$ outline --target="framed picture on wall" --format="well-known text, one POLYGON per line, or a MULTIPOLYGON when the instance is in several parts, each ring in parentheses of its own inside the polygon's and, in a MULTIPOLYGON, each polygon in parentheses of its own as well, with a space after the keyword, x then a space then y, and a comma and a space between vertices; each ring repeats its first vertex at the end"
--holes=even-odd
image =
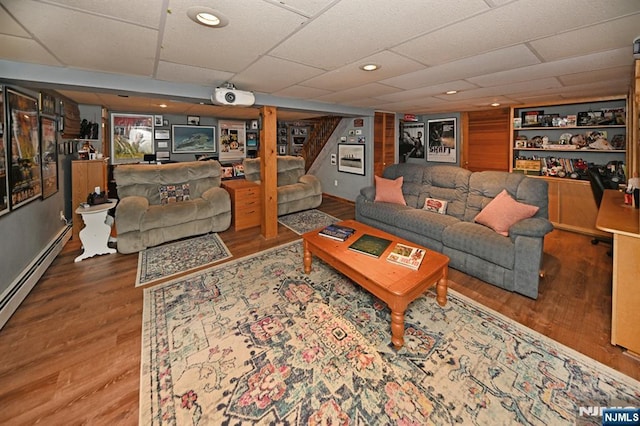
POLYGON ((154 133, 154 115, 122 114, 111 113, 111 158, 112 164, 133 163, 142 162, 145 154, 155 154, 154 133))
POLYGON ((246 156, 246 125, 244 121, 219 120, 219 149, 220 147, 219 158, 219 162, 228 161, 236 161, 244 159, 246 156))
POLYGON ((432 162, 440 162, 455 163, 457 159, 456 150, 457 145, 456 126, 456 117, 442 119, 428 120, 427 125, 428 142, 427 157, 427 161, 432 162))
POLYGON ((8 186, 7 165, 7 155, 6 136, 5 131, 6 127, 4 122, 5 118, 4 97, 4 87, 0 85, 0 216, 9 212, 8 186))
POLYGON ((58 167, 56 122, 55 118, 41 117, 40 123, 41 129, 42 174, 42 197, 46 198, 58 192, 58 167))
POLYGON ((361 144, 338 144, 338 171, 341 172, 356 174, 361 175, 365 175, 365 145, 361 144))
POLYGON ((9 178, 9 187, 10 205, 12 210, 40 197, 42 193, 42 182, 41 177, 38 111, 38 104, 37 99, 7 88, 7 99, 8 117, 7 134, 6 138, 10 163, 7 168, 9 178))
POLYGON ((215 126, 172 125, 172 153, 215 153, 216 149, 215 134, 216 130, 215 126))

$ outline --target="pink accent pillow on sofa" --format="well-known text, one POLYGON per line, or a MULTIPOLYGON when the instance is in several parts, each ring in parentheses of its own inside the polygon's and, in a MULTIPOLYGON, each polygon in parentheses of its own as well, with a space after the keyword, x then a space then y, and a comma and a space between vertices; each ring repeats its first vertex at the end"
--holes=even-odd
POLYGON ((531 217, 536 214, 539 209, 538 207, 518 202, 511 197, 505 189, 488 204, 481 211, 474 219, 475 222, 482 224, 491 228, 501 235, 508 236, 508 231, 511 226, 521 220, 531 217))
POLYGON ((394 180, 382 178, 382 177, 375 176, 375 186, 376 192, 374 201, 394 203, 403 205, 407 205, 402 193, 403 175, 394 180))

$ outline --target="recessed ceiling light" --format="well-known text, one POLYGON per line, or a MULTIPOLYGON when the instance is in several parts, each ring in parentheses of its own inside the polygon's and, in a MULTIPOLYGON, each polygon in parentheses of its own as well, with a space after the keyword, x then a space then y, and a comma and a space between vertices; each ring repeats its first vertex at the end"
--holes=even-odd
POLYGON ((489 104, 493 107, 497 107, 501 105, 500 103, 496 102, 489 104))
POLYGON ((161 108, 167 108, 167 105, 165 104, 159 104, 158 106, 161 108))
POLYGON ((194 6, 187 9, 187 14, 191 20, 199 24, 209 27, 214 28, 218 28, 226 26, 228 24, 228 20, 219 12, 207 7, 198 6, 194 6))
POLYGON ((361 67, 359 68, 365 71, 374 71, 381 68, 382 67, 376 64, 367 64, 360 66, 361 67))
POLYGON ((446 92, 445 93, 445 94, 450 95, 452 95, 458 93, 458 91, 456 90, 450 90, 446 92))

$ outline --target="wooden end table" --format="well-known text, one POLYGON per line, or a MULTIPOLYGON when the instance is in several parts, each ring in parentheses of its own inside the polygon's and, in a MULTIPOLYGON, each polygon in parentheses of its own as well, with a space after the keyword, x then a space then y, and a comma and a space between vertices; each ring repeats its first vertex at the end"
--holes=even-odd
POLYGON ((387 304, 391 311, 391 341, 397 351, 404 345, 404 316, 408 305, 430 287, 436 285, 437 303, 443 307, 447 301, 448 268, 449 258, 441 253, 429 250, 414 243, 353 220, 347 220, 338 224, 356 229, 355 234, 343 242, 320 236, 318 232, 320 228, 302 235, 304 251, 303 260, 305 273, 310 274, 312 267, 312 256, 315 255, 371 293, 387 304), (407 267, 390 263, 385 259, 397 243, 423 248, 427 253, 418 271, 407 267), (383 254, 377 258, 349 250, 348 247, 364 233, 388 239, 392 241, 383 254))

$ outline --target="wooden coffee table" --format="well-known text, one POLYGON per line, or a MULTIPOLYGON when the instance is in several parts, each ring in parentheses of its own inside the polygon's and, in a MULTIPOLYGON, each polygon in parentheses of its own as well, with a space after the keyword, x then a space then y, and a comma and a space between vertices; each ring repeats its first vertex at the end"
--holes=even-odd
POLYGON ((338 223, 356 230, 355 234, 343 242, 320 236, 317 229, 303 234, 304 259, 304 273, 310 274, 313 254, 385 302, 391 311, 391 340, 396 350, 404 345, 404 316, 408 305, 432 285, 436 285, 437 301, 440 306, 445 306, 447 299, 447 290, 449 257, 425 248, 426 255, 419 269, 415 271, 407 267, 390 263, 386 258, 397 242, 416 247, 421 246, 353 220, 349 220, 338 223), (393 241, 382 255, 377 258, 349 250, 348 247, 363 234, 369 234, 393 241))

